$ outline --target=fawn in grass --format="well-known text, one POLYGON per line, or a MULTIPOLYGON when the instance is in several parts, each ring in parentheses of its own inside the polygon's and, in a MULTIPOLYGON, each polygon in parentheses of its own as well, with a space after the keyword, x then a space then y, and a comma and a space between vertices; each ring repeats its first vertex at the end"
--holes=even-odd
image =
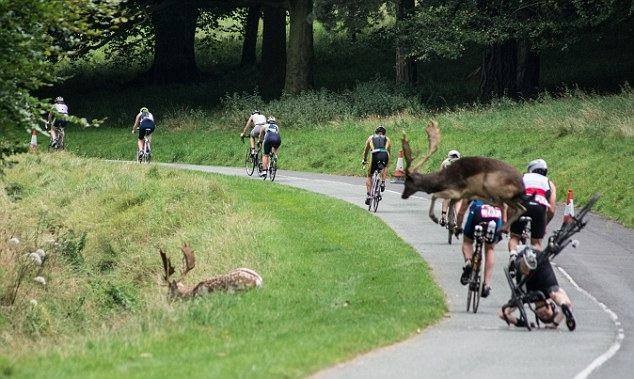
POLYGON ((184 260, 183 269, 178 279, 170 279, 175 271, 169 259, 162 249, 159 249, 163 265, 164 273, 163 279, 169 286, 169 293, 172 298, 190 298, 218 291, 234 292, 261 287, 263 282, 262 278, 258 273, 251 269, 245 268, 238 268, 226 274, 206 279, 193 286, 188 286, 182 283, 182 281, 188 273, 195 265, 195 256, 194 252, 188 244, 184 244, 181 248, 184 260))

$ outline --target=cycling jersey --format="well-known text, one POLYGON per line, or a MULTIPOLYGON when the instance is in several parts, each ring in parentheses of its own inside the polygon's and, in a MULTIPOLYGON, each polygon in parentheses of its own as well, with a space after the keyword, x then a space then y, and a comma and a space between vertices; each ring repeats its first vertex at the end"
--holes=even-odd
POLYGON ((383 152, 387 151, 387 144, 388 140, 386 136, 378 134, 375 134, 371 136, 371 138, 370 145, 372 154, 373 153, 378 152, 383 152))
POLYGON ((264 150, 264 154, 270 154, 272 148, 278 149, 281 144, 281 137, 279 131, 279 126, 274 123, 270 123, 265 126, 265 133, 263 146, 264 150))
POLYGON ((483 222, 495 221, 496 225, 496 233, 492 242, 497 243, 501 238, 502 214, 502 210, 498 207, 488 204, 483 203, 481 200, 473 200, 469 209, 469 214, 464 229, 464 236, 470 239, 474 239, 475 226, 483 222))
POLYGON ((252 116, 252 121, 254 125, 259 125, 259 126, 267 124, 266 123, 266 117, 263 115, 259 114, 255 114, 253 115, 252 116))
POLYGON ((279 133, 279 127, 277 124, 271 123, 265 127, 265 137, 270 133, 280 134, 279 133))
POLYGON ((527 173, 523 175, 523 181, 525 189, 525 195, 534 196, 534 202, 544 206, 550 209, 550 204, 549 199, 551 191, 549 181, 547 177, 543 175, 535 173, 527 173))

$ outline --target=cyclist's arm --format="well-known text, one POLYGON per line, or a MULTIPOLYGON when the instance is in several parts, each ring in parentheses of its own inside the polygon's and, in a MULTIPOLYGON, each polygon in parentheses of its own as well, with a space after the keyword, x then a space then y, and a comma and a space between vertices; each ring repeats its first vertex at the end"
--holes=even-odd
POLYGON ((253 121, 252 117, 254 116, 250 116, 246 123, 242 133, 244 135, 246 135, 248 129, 250 125, 253 121))
POLYGON ((549 202, 550 206, 547 210, 547 221, 550 222, 554 216, 555 215, 556 203, 556 187, 553 182, 549 180, 550 188, 551 188, 549 202))
POLYGON ((365 162, 367 161, 367 157, 369 150, 370 152, 371 147, 370 140, 371 142, 370 137, 366 140, 366 142, 363 155, 363 161, 365 162))
POLYGON ((136 118, 135 116, 135 120, 132 130, 133 134, 135 130, 139 127, 140 119, 140 114, 137 114, 136 118))

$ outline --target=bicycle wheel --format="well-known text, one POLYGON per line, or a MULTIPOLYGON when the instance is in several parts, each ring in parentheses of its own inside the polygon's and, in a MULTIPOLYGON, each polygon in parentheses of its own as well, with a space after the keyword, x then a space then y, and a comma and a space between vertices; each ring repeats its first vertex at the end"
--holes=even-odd
POLYGON ((467 296, 466 311, 469 312, 470 310, 472 299, 473 291, 472 293, 471 287, 471 283, 469 282, 467 286, 467 296))
POLYGON ((474 289, 472 311, 474 314, 477 313, 481 296, 482 285, 480 272, 478 271, 475 278, 474 285, 474 289))
POLYGON ((248 176, 252 176, 256 166, 256 162, 251 154, 251 150, 252 149, 248 148, 246 153, 245 160, 245 171, 248 176))
POLYGON ((276 175, 277 167, 277 156, 275 155, 274 154, 271 158, 269 168, 269 179, 272 181, 274 181, 276 175))
POLYGON ((372 208, 374 212, 375 213, 377 212, 376 211, 379 207, 379 203, 381 200, 381 185, 380 181, 381 179, 378 174, 379 173, 376 173, 373 178, 372 185, 372 198, 374 199, 372 202, 372 208))

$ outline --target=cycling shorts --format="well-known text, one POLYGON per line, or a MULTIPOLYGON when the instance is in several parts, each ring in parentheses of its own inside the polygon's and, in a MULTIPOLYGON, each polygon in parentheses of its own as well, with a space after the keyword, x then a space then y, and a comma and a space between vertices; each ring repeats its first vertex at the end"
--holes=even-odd
MULTIPOLYGON (((542 239, 544 236, 546 231, 547 217, 547 208, 544 206, 535 202, 530 201, 525 204, 527 211, 521 216, 526 216, 531 217, 531 238, 536 239, 542 239)), ((518 236, 521 236, 525 224, 518 219, 510 227, 511 233, 518 236)))
MULTIPOLYGON (((491 221, 496 221, 496 232, 492 243, 495 244, 501 240, 501 228, 502 226, 501 211, 497 208, 487 204, 482 204, 472 203, 469 209, 469 213, 464 228, 464 237, 474 240, 475 226, 484 222, 487 224, 491 221), (499 211, 500 215, 496 216, 499 211)), ((486 233, 486 227, 484 227, 484 233, 486 233)))
POLYGON ((541 291, 547 298, 554 292, 558 292, 559 288, 558 282, 550 261, 545 260, 530 274, 526 282, 526 288, 528 292, 535 291, 541 291))
POLYGON ((140 124, 139 126, 138 137, 139 140, 143 140, 145 136, 150 135, 155 129, 155 125, 153 121, 148 119, 144 119, 140 124))
POLYGON ((264 154, 270 154, 272 149, 273 148, 278 149, 281 144, 281 138, 279 134, 275 133, 269 133, 265 135, 263 146, 263 150, 264 154))
POLYGON ((253 129, 251 130, 250 135, 252 138, 257 139, 258 139, 260 134, 261 128, 265 125, 263 124, 259 125, 255 125, 253 129))
POLYGON ((368 174, 369 178, 375 170, 379 169, 379 165, 383 165, 381 166, 386 168, 389 162, 389 156, 387 151, 376 151, 378 152, 373 152, 372 155, 371 162, 368 174))

